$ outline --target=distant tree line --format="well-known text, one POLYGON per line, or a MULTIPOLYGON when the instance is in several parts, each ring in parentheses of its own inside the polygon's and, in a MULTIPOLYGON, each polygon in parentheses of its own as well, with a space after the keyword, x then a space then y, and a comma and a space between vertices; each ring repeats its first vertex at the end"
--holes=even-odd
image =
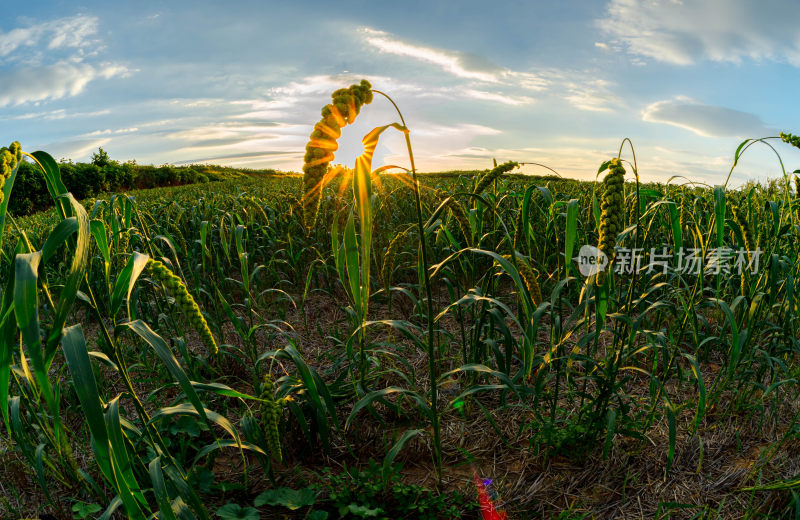
MULTIPOLYGON (((261 175, 280 174, 275 170, 244 170, 212 165, 165 166, 140 165, 133 161, 121 162, 110 159, 108 153, 100 147, 98 152, 94 153, 90 163, 82 163, 62 160, 59 165, 62 180, 69 191, 79 200, 96 197, 104 193, 197 183, 204 183, 255 174, 261 175)), ((37 166, 27 162, 22 162, 18 171, 9 203, 9 211, 15 216, 31 214, 48 208, 53 205, 43 177, 37 166)))

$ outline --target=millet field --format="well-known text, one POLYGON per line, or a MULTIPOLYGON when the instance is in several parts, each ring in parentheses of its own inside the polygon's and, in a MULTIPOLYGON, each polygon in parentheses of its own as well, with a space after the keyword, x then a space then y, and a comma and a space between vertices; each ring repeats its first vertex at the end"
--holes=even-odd
POLYGON ((597 166, 595 182, 519 174, 519 164, 500 160, 483 171, 418 174, 413 157, 414 123, 398 117, 363 137, 364 151, 354 165, 331 167, 341 134, 370 103, 395 103, 364 81, 334 92, 309 138, 302 175, 234 175, 198 184, 100 193, 81 201, 68 191, 52 156, 12 144, 0 154, 3 186, 0 214, 0 518, 81 519, 433 519, 799 518, 800 507, 800 181, 780 159, 780 151, 800 144, 792 134, 745 141, 731 152, 731 171, 752 146, 775 150, 770 183, 708 186, 680 176, 641 184, 632 141, 622 138, 618 155, 597 166), (23 161, 43 180, 52 208, 14 218, 15 179, 23 161), (402 167, 371 163, 382 133, 404 134, 409 154, 402 167))

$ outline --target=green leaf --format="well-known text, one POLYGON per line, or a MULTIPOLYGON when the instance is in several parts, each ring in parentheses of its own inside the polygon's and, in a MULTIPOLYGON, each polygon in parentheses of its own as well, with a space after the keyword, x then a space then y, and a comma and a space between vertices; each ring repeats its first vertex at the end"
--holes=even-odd
POLYGON ((356 504, 350 504, 347 508, 348 511, 354 515, 364 518, 372 517, 376 517, 384 511, 380 508, 372 509, 365 506, 361 506, 356 504))
POLYGON ((111 259, 111 255, 106 232, 106 229, 101 220, 95 219, 90 222, 90 229, 93 236, 104 261, 104 269, 107 281, 108 281, 109 272, 111 259))
POLYGON ((75 232, 78 231, 79 226, 77 218, 71 217, 58 223, 52 230, 46 239, 42 249, 42 260, 46 263, 63 243, 75 232))
POLYGON ((670 216, 670 221, 672 230, 674 250, 679 252, 683 247, 683 232, 680 223, 680 216, 679 209, 675 202, 670 201, 668 204, 668 208, 670 216))
POLYGON ((666 468, 665 473, 668 474, 672 466, 674 459, 676 443, 676 419, 674 406, 669 401, 665 400, 665 407, 667 415, 668 425, 668 439, 669 443, 666 468))
MULTIPOLYGON (((362 307, 361 298, 361 283, 359 265, 359 251, 355 229, 354 214, 351 212, 348 217, 345 229, 344 239, 345 251, 345 264, 347 272, 347 281, 349 284, 350 294, 353 300, 355 308, 360 311, 362 307)), ((343 278, 342 283, 346 282, 343 278)))
POLYGON ((603 449, 603 460, 607 459, 611 449, 616 426, 616 413, 613 409, 609 409, 607 413, 606 437, 603 449))
POLYGON ((92 446, 98 465, 109 482, 113 482, 109 456, 109 439, 99 393, 93 373, 84 335, 80 324, 65 329, 61 341, 65 359, 73 381, 73 385, 92 436, 92 446))
POLYGON ((161 467, 161 458, 157 457, 150 462, 148 469, 150 477, 153 484, 153 491, 159 506, 160 514, 160 520, 177 520, 172 507, 161 467))
POLYGON ((14 309, 17 323, 32 363, 34 371, 33 375, 50 409, 55 411, 55 405, 47 370, 42 352, 40 330, 38 296, 38 270, 42 256, 41 252, 37 252, 17 255, 15 261, 14 309))
POLYGON ((37 161, 43 172, 47 188, 57 207, 62 218, 66 218, 72 216, 70 206, 60 197, 68 192, 61 179, 59 167, 56 161, 48 153, 41 151, 36 151, 31 154, 37 161))
POLYGON ((72 308, 80 286, 84 279, 89 262, 90 226, 88 215, 83 207, 71 194, 67 193, 64 197, 69 204, 64 207, 71 207, 71 211, 75 216, 77 223, 77 238, 68 274, 62 288, 57 302, 50 333, 47 339, 45 352, 46 358, 46 366, 49 367, 55 354, 60 337, 68 316, 72 308))
POLYGON ((137 320, 126 324, 131 330, 135 332, 151 346, 156 352, 172 376, 177 382, 204 422, 208 423, 208 419, 204 408, 187 375, 174 356, 165 341, 144 322, 140 320, 137 320))
POLYGON ((73 505, 72 510, 80 519, 84 519, 102 510, 101 506, 95 503, 87 503, 81 501, 73 505))
POLYGON ((416 401, 421 411, 427 415, 430 415, 430 405, 421 395, 414 391, 399 387, 389 387, 382 389, 373 391, 366 395, 355 404, 348 418, 345 423, 345 429, 347 429, 351 421, 361 409, 370 405, 376 400, 382 399, 388 395, 395 394, 407 395, 416 401))
POLYGON ((18 170, 18 165, 11 173, 9 177, 7 178, 2 190, 3 198, 0 204, 0 250, 2 249, 4 233, 5 219, 10 198, 11 193, 18 170))
POLYGON ((113 516, 116 511, 123 503, 119 496, 115 496, 109 504, 103 514, 96 520, 109 520, 113 516))
POLYGON ((237 504, 231 503, 218 509, 216 515, 224 520, 260 520, 260 516, 257 510, 251 507, 242 507, 237 504))
POLYGON ((265 505, 276 506, 281 506, 291 510, 295 510, 315 504, 316 498, 316 493, 313 489, 305 488, 298 490, 287 488, 279 488, 267 490, 257 496, 254 502, 255 507, 260 507, 265 505))
POLYGON ((572 256, 577 237, 577 222, 579 207, 578 208, 579 199, 571 199, 567 204, 567 212, 565 248, 565 257, 564 261, 566 267, 565 274, 569 275, 570 269, 575 270, 572 260, 572 256))
MULTIPOLYGON (((129 302, 131 292, 135 283, 149 260, 149 256, 141 253, 135 252, 117 278, 112 294, 111 301, 111 316, 115 316, 121 306, 124 296, 129 302)), ((131 316, 130 311, 128 307, 128 315, 131 316)))
POLYGON ((389 475, 391 474, 391 468, 394 460, 398 454, 409 440, 426 431, 418 428, 411 430, 406 430, 401 437, 389 451, 384 458, 382 470, 382 476, 384 484, 388 484, 389 475))
POLYGON ((726 194, 724 186, 715 186, 713 191, 715 203, 714 207, 715 211, 715 224, 717 240, 716 243, 718 247, 722 247, 724 242, 724 231, 726 208, 726 194))
POLYGON ((139 488, 133 472, 133 467, 129 458, 124 433, 121 427, 121 421, 119 411, 119 395, 108 403, 106 413, 106 427, 109 434, 109 440, 112 470, 117 490, 125 508, 128 517, 137 520, 146 518, 144 512, 140 509, 140 504, 147 504, 139 488))

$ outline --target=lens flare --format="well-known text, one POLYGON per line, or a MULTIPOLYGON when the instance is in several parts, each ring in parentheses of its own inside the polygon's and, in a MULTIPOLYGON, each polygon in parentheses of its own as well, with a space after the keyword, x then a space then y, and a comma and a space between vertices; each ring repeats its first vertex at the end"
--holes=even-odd
POLYGON ((476 487, 483 520, 507 520, 508 518, 507 514, 503 511, 499 511, 493 501, 497 499, 496 495, 493 499, 488 488, 492 483, 492 478, 481 479, 476 470, 473 470, 474 474, 474 483, 476 487))

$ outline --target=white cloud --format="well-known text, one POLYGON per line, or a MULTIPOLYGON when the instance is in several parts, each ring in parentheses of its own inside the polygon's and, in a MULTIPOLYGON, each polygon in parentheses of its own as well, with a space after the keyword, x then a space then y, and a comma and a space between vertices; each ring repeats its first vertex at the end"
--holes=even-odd
POLYGON ((495 92, 491 92, 469 88, 462 90, 461 93, 468 98, 486 101, 491 101, 509 105, 515 106, 533 103, 534 99, 527 96, 515 96, 507 95, 495 92))
POLYGON ((516 71, 498 66, 479 56, 460 52, 405 42, 387 32, 366 27, 362 27, 359 31, 364 41, 380 52, 408 58, 433 65, 456 77, 481 83, 514 86, 521 89, 535 91, 545 90, 549 85, 548 79, 543 75, 520 71, 516 71))
POLYGON ((645 121, 663 123, 686 129, 702 136, 715 137, 733 136, 738 137, 760 137, 773 134, 775 130, 770 130, 757 115, 719 106, 704 104, 686 97, 679 97, 674 99, 652 103, 643 110, 641 118, 645 121))
MULTIPOLYGON (((359 33, 362 40, 381 53, 391 54, 438 67, 467 84, 457 87, 452 87, 444 94, 449 98, 466 98, 515 106, 532 104, 536 99, 530 95, 534 93, 541 97, 556 97, 564 99, 574 107, 585 111, 608 111, 622 103, 612 92, 613 83, 602 79, 595 79, 593 74, 583 71, 572 71, 552 68, 533 71, 520 71, 498 66, 480 57, 455 51, 406 42, 387 32, 361 26, 359 33)), ((435 95, 442 87, 427 88, 427 95, 435 95)))
POLYGON ((611 111, 613 107, 622 105, 622 101, 612 92, 611 88, 613 84, 605 80, 599 79, 592 79, 581 82, 568 82, 565 86, 566 94, 565 99, 575 107, 585 111, 606 112, 611 111))
POLYGON ((97 33, 98 25, 98 17, 82 15, 62 18, 35 24, 25 27, 16 28, 6 33, 0 33, 0 56, 5 57, 23 47, 35 47, 43 44, 47 49, 52 50, 64 48, 82 49, 96 45, 96 41, 91 38, 97 33))
POLYGON ((168 134, 166 138, 193 143, 221 141, 241 142, 254 139, 270 139, 278 137, 288 129, 294 130, 295 125, 286 125, 274 123, 249 124, 234 122, 214 123, 185 129, 168 134))
POLYGON ((501 71, 496 67, 466 54, 407 43, 395 38, 390 33, 365 27, 360 29, 366 42, 381 52, 411 58, 438 66, 447 72, 458 77, 487 82, 499 82, 498 76, 501 71))
POLYGON ((62 61, 54 64, 34 68, 20 69, 8 69, 0 70, 0 106, 15 105, 23 103, 57 99, 80 94, 91 81, 100 78, 109 79, 116 76, 125 76, 129 70, 119 65, 111 64, 92 65, 84 63, 70 63, 62 61))
POLYGON ((632 54, 678 65, 688 65, 703 60, 737 63, 744 59, 786 61, 800 67, 800 30, 797 23, 797 3, 793 0, 712 0, 694 1, 610 0, 605 17, 597 21, 602 30, 611 37, 614 44, 621 44, 632 54))
POLYGON ((56 109, 56 110, 40 112, 30 112, 11 117, 10 119, 19 120, 37 119, 50 120, 60 120, 68 118, 72 119, 79 118, 95 117, 109 114, 112 112, 106 108, 98 111, 86 112, 69 112, 64 109, 56 109))
POLYGON ((43 149, 48 151, 49 154, 56 158, 70 158, 76 160, 81 160, 88 159, 89 155, 100 147, 106 146, 111 140, 110 138, 101 138, 97 139, 80 139, 61 141, 56 142, 45 145, 43 149))
POLYGON ((473 137, 481 135, 497 135, 502 133, 500 130, 482 125, 465 123, 453 125, 445 125, 430 123, 423 123, 415 126, 412 130, 412 135, 416 137, 423 137, 427 139, 434 138, 451 138, 457 136, 466 136, 473 137))
POLYGON ((111 135, 128 134, 137 132, 140 129, 137 127, 131 127, 127 128, 124 128, 112 130, 112 129, 99 130, 84 134, 88 137, 93 137, 103 135, 111 135))
MULTIPOLYGON (((0 56, 4 66, 0 67, 0 107, 25 103, 47 101, 76 96, 84 91, 88 84, 98 79, 107 79, 128 75, 131 71, 123 65, 92 60, 103 46, 95 36, 98 31, 98 18, 94 16, 76 15, 18 27, 4 33, 0 32, 0 56)), ((60 114, 58 110, 17 116, 21 119, 31 118, 62 119, 66 112, 62 109, 60 114)))

